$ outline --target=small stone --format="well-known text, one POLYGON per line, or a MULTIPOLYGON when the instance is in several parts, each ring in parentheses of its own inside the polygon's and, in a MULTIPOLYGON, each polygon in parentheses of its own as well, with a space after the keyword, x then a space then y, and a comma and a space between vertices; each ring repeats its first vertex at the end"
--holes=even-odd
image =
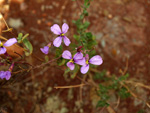
POLYGON ((60 112, 61 113, 67 113, 68 111, 69 110, 65 107, 63 107, 60 112))
POLYGON ((22 27, 24 24, 21 19, 17 19, 11 18, 8 20, 8 24, 13 28, 17 28, 15 29, 22 27))
POLYGON ((37 24, 41 24, 41 20, 37 20, 37 24))
POLYGON ((105 40, 103 39, 101 42, 101 46, 104 48, 106 44, 105 40))
POLYGON ((51 92, 52 91, 52 87, 48 87, 47 92, 51 92))
POLYGON ((112 14, 108 14, 108 18, 111 19, 112 19, 112 14))
POLYGON ((46 7, 43 5, 41 7, 41 11, 44 11, 46 7))

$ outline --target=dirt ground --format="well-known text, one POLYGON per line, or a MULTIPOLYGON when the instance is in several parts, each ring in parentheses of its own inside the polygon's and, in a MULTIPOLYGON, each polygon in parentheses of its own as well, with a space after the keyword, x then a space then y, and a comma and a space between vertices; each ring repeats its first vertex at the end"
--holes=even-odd
MULTIPOLYGON (((97 51, 103 58, 104 62, 100 67, 99 65, 99 70, 107 69, 110 74, 116 73, 119 77, 119 70, 125 68, 126 62, 128 58, 128 71, 130 74, 130 79, 134 79, 139 81, 145 84, 149 85, 150 77, 150 29, 150 0, 93 0, 89 9, 89 16, 87 19, 91 22, 90 26, 88 30, 92 32, 95 35, 98 42, 97 51)), ((79 99, 79 92, 80 88, 66 89, 55 89, 54 86, 63 86, 79 84, 82 82, 78 79, 70 79, 63 76, 64 71, 65 67, 59 67, 55 62, 50 65, 42 69, 34 70, 22 77, 19 82, 14 85, 12 85, 11 89, 5 88, 0 91, 4 95, 0 95, 1 112, 4 113, 7 111, 10 113, 114 113, 109 111, 105 109, 101 112, 101 109, 96 110, 95 105, 95 97, 91 97, 92 89, 89 87, 83 87, 83 103, 85 104, 80 104, 79 99)), ((77 4, 77 2, 70 0, 12 0, 9 4, 10 8, 7 13, 6 20, 10 27, 14 28, 14 34, 17 35, 17 33, 30 33, 29 40, 32 42, 34 49, 33 55, 27 58, 27 61, 33 65, 40 64, 40 61, 35 57, 37 56, 44 60, 44 56, 39 49, 55 39, 55 35, 50 31, 50 26, 56 23, 60 25, 65 22, 69 25, 70 29, 67 35, 72 41, 75 30, 75 26, 72 22, 72 20, 76 20, 79 16, 81 12, 79 7, 82 3, 77 4)), ((115 104, 111 106, 114 106, 115 113, 118 113, 150 113, 150 108, 133 98, 128 98, 130 99, 120 101, 119 106, 115 109, 115 104), (145 110, 142 112, 143 108, 145 110)), ((150 91, 140 88, 138 90, 140 96, 145 100, 150 101, 150 91)), ((15 36, 8 33, 2 33, 1 35, 10 38, 15 36)), ((56 50, 51 50, 49 55, 52 59, 56 50)), ((113 97, 114 101, 118 101, 116 97, 113 97)))

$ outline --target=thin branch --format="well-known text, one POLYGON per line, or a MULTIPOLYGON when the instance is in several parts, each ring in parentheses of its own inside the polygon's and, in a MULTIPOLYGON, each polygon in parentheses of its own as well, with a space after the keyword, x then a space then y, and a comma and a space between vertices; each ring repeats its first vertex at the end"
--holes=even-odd
POLYGON ((87 84, 78 84, 80 85, 76 85, 66 86, 59 86, 53 87, 57 89, 64 88, 73 88, 82 87, 87 84))
POLYGON ((149 90, 150 90, 150 86, 149 85, 145 85, 145 84, 139 82, 129 81, 126 80, 125 83, 129 84, 133 84, 135 87, 139 87, 137 86, 145 88, 149 90))

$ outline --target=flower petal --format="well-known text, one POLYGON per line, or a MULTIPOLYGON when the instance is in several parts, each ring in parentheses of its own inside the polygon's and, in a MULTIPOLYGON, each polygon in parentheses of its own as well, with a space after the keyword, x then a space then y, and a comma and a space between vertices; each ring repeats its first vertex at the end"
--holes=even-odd
POLYGON ((73 59, 75 60, 82 59, 83 58, 83 54, 81 52, 77 52, 74 56, 73 59))
POLYGON ((66 37, 66 36, 62 37, 64 38, 64 42, 66 46, 70 46, 68 45, 72 42, 69 41, 71 40, 66 37))
POLYGON ((89 55, 87 53, 85 56, 85 60, 89 60, 89 55))
POLYGON ((6 53, 6 49, 7 48, 3 47, 1 48, 0 49, 0 54, 2 54, 6 53))
POLYGON ((62 55, 63 58, 66 59, 72 59, 72 56, 70 51, 66 50, 65 50, 62 55))
POLYGON ((82 74, 84 74, 88 72, 89 68, 89 64, 82 66, 80 70, 82 74))
POLYGON ((40 49, 44 54, 48 54, 49 50, 49 47, 48 46, 44 46, 44 48, 40 48, 40 49))
POLYGON ((5 74, 6 81, 7 80, 9 80, 11 76, 11 72, 10 71, 6 71, 5 74))
POLYGON ((5 71, 0 71, 0 77, 1 79, 5 78, 5 71))
POLYGON ((53 33, 57 35, 60 35, 61 34, 61 30, 58 24, 55 24, 50 28, 53 33))
POLYGON ((100 65, 104 62, 103 61, 101 57, 102 56, 96 55, 92 57, 89 61, 89 63, 96 65, 100 65))
POLYGON ((62 31, 64 34, 68 31, 69 27, 68 24, 64 23, 62 26, 62 31))
POLYGON ((81 58, 83 59, 78 59, 74 61, 76 64, 82 65, 86 65, 86 63, 85 58, 81 58))
POLYGON ((62 41, 62 37, 58 37, 53 41, 53 45, 56 47, 59 47, 61 45, 62 41))
POLYGON ((74 70, 75 66, 72 62, 68 62, 67 65, 70 69, 70 70, 74 70))
POLYGON ((17 43, 17 42, 16 38, 12 38, 8 40, 4 43, 4 46, 10 46, 16 43, 17 43))

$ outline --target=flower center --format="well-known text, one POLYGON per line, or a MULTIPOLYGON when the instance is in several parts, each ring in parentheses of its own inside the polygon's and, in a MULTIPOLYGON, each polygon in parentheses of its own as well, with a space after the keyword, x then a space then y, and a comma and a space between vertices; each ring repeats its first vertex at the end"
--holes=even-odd
POLYGON ((64 37, 62 36, 64 36, 63 32, 60 36, 64 37))
POLYGON ((90 61, 86 60, 86 64, 89 64, 89 62, 90 61))
POLYGON ((68 62, 74 63, 74 60, 72 59, 68 62))
POLYGON ((1 41, 0 45, 1 49, 3 47, 3 43, 1 41))

